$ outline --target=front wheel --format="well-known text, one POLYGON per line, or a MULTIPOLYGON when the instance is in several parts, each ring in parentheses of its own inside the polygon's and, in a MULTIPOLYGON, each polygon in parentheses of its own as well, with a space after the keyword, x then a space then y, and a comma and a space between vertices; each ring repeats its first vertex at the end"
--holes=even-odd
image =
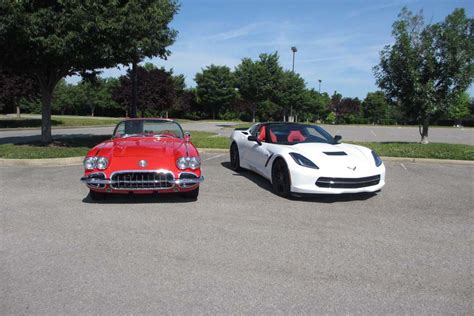
POLYGON ((278 159, 274 164, 272 170, 272 182, 273 188, 276 194, 285 198, 290 198, 291 196, 290 185, 291 187, 291 182, 288 168, 284 160, 278 159))
POLYGON ((230 150, 230 161, 231 169, 235 171, 239 171, 241 169, 240 164, 240 159, 238 147, 236 143, 232 143, 230 150))
POLYGON ((181 196, 185 198, 186 199, 192 200, 196 200, 198 199, 199 191, 199 185, 197 188, 190 191, 181 193, 181 196))

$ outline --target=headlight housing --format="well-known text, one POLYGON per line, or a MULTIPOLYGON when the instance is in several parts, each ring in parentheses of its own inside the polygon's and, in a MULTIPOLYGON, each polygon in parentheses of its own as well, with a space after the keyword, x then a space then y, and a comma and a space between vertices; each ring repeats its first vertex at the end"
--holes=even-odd
POLYGON ((302 155, 297 153, 290 153, 290 155, 298 165, 309 168, 315 169, 319 169, 319 167, 310 160, 302 155))
POLYGON ((105 170, 108 166, 109 162, 107 158, 105 157, 100 157, 92 156, 90 157, 86 157, 83 162, 84 168, 88 170, 98 169, 101 170, 105 170))
POLYGON ((371 152, 374 159, 374 160, 376 167, 378 167, 382 164, 382 160, 378 154, 374 151, 371 152))
POLYGON ((103 157, 98 157, 96 161, 96 168, 100 170, 105 170, 108 166, 109 163, 107 158, 103 157))
POLYGON ((181 170, 184 170, 189 168, 193 170, 200 168, 201 161, 200 160, 198 157, 181 157, 177 159, 176 164, 177 168, 181 170))
POLYGON ((86 157, 83 162, 84 168, 88 170, 90 170, 95 169, 96 165, 97 157, 86 157))

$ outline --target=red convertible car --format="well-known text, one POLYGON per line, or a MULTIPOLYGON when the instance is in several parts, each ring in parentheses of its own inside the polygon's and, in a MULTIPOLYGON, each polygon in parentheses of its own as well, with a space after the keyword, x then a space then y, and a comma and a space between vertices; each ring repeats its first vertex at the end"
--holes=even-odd
POLYGON ((85 172, 81 180, 90 190, 90 196, 92 200, 101 200, 108 194, 124 194, 181 193, 184 197, 196 200, 199 193, 199 185, 204 179, 201 174, 201 161, 198 151, 190 141, 190 135, 184 133, 180 125, 176 121, 161 119, 128 119, 118 123, 114 131, 112 139, 102 142, 90 150, 83 161, 85 172))

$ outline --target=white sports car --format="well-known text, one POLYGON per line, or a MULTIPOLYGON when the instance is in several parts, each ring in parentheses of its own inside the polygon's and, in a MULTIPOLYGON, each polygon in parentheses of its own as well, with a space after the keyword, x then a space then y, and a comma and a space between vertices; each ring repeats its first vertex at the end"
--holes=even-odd
POLYGON ((385 167, 380 157, 372 150, 362 146, 340 143, 341 136, 333 137, 321 127, 314 125, 291 123, 258 123, 253 125, 248 129, 235 129, 231 136, 230 154, 231 168, 236 171, 242 168, 248 169, 257 173, 270 180, 276 193, 284 197, 290 197, 292 193, 312 193, 335 194, 346 193, 375 192, 381 190, 385 183, 385 167))

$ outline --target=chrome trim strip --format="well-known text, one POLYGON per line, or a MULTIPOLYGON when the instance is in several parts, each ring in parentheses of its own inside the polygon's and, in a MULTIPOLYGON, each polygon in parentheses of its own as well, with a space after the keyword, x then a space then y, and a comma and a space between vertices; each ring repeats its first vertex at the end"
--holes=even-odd
POLYGON ((203 182, 204 181, 204 177, 203 176, 193 179, 180 179, 174 180, 170 183, 179 184, 177 185, 186 184, 198 184, 203 182))

